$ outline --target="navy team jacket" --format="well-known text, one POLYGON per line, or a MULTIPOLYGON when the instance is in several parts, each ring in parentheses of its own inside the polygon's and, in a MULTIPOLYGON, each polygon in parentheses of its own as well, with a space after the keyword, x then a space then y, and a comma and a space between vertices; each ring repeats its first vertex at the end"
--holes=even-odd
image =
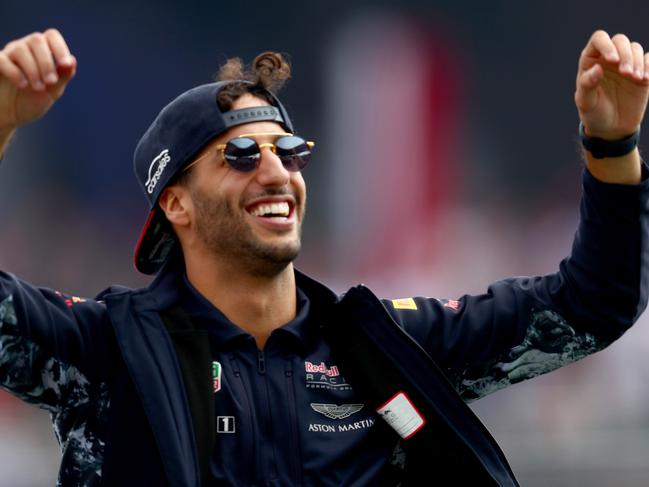
MULTIPOLYGON (((446 300, 419 297, 403 300, 379 300, 366 288, 358 286, 341 297, 298 272, 297 281, 310 306, 312 345, 295 356, 298 366, 281 371, 282 380, 304 385, 308 372, 348 379, 352 387, 344 393, 320 391, 317 403, 305 396, 286 399, 284 390, 270 391, 269 402, 285 402, 294 409, 294 424, 280 425, 296 434, 284 455, 300 460, 289 473, 268 475, 247 457, 230 456, 247 478, 224 481, 234 485, 383 485, 382 473, 392 467, 407 467, 409 455, 426 463, 432 483, 447 466, 438 456, 444 449, 416 448, 422 421, 441 432, 439 438, 458 443, 495 485, 517 485, 498 448, 463 404, 516 382, 550 371, 601 349, 623 334, 646 307, 649 247, 647 228, 647 169, 641 184, 632 186, 603 184, 584 171, 580 222, 570 256, 561 262, 559 272, 542 277, 514 278, 493 283, 485 294, 446 300), (348 436, 330 437, 339 455, 331 463, 314 458, 315 445, 332 428, 342 428, 348 436), (381 441, 393 434, 381 456, 366 454, 374 440, 381 441), (405 426, 400 415, 414 402, 414 423, 405 426), (396 392, 384 389, 386 383, 397 388, 396 392)), ((173 308, 182 273, 170 263, 146 289, 110 288, 91 301, 28 285, 9 274, 0 274, 0 385, 22 399, 50 412, 62 452, 59 485, 205 486, 204 451, 196 447, 201 425, 215 423, 192 417, 191 390, 185 379, 195 372, 210 381, 210 362, 203 371, 189 371, 177 348, 177 337, 192 343, 206 339, 205 330, 181 330, 174 342, 160 315, 173 308)), ((222 417, 216 427, 227 433, 232 423, 222 417)), ((256 448, 262 456, 267 445, 266 438, 256 448)), ((217 447, 209 456, 228 455, 217 447)))

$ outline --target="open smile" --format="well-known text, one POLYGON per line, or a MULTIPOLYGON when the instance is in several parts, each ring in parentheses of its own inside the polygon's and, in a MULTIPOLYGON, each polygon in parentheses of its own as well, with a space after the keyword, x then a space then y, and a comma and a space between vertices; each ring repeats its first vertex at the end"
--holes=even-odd
POLYGON ((283 196, 279 197, 266 198, 255 201, 246 207, 246 212, 265 226, 272 228, 291 228, 295 222, 295 201, 290 197, 283 196))

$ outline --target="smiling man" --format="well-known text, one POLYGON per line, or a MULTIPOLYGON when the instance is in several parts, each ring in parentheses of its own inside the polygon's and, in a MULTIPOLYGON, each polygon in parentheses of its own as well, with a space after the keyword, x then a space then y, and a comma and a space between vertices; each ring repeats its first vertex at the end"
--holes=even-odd
MULTIPOLYGON (((287 112, 275 94, 291 72, 281 55, 267 52, 257 57, 248 71, 235 59, 221 69, 220 80, 188 90, 164 108, 138 143, 134 159, 135 174, 152 208, 136 249, 136 269, 157 276, 146 289, 109 288, 89 301, 30 285, 9 274, 0 274, 0 385, 16 395, 49 411, 63 452, 59 485, 172 486, 277 486, 518 485, 499 447, 465 403, 506 386, 545 373, 603 349, 627 330, 646 307, 648 256, 647 220, 649 183, 636 146, 649 92, 649 55, 627 37, 599 31, 592 35, 579 60, 575 97, 585 158, 581 218, 571 254, 553 275, 497 281, 482 295, 446 300, 421 297, 382 301, 362 285, 340 296, 292 268, 300 249, 300 228, 305 214, 306 188, 301 172, 309 161, 314 143, 296 134, 287 112)), ((59 31, 49 30, 10 42, 0 53, 0 154, 17 128, 44 115, 74 76, 76 63, 59 31)))

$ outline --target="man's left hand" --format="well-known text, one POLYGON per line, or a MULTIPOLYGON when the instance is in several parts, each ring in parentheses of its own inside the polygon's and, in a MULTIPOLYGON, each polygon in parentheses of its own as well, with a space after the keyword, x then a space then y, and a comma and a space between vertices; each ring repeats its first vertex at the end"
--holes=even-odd
POLYGON ((635 132, 641 124, 649 96, 649 53, 645 54, 642 46, 638 42, 633 42, 623 34, 616 34, 612 38, 603 30, 595 32, 582 52, 579 62, 576 84, 575 100, 585 131, 588 136, 611 140, 621 139, 635 132))

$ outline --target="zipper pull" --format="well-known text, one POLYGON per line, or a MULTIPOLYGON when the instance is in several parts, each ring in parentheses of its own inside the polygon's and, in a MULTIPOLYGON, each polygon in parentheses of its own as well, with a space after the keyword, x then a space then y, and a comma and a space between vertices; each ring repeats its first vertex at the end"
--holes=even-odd
POLYGON ((260 374, 264 374, 266 370, 264 353, 261 349, 258 352, 258 371, 260 374))
POLYGON ((285 376, 289 378, 293 376, 293 372, 292 359, 289 357, 290 358, 286 358, 285 363, 285 368, 284 366, 285 372, 285 376))

